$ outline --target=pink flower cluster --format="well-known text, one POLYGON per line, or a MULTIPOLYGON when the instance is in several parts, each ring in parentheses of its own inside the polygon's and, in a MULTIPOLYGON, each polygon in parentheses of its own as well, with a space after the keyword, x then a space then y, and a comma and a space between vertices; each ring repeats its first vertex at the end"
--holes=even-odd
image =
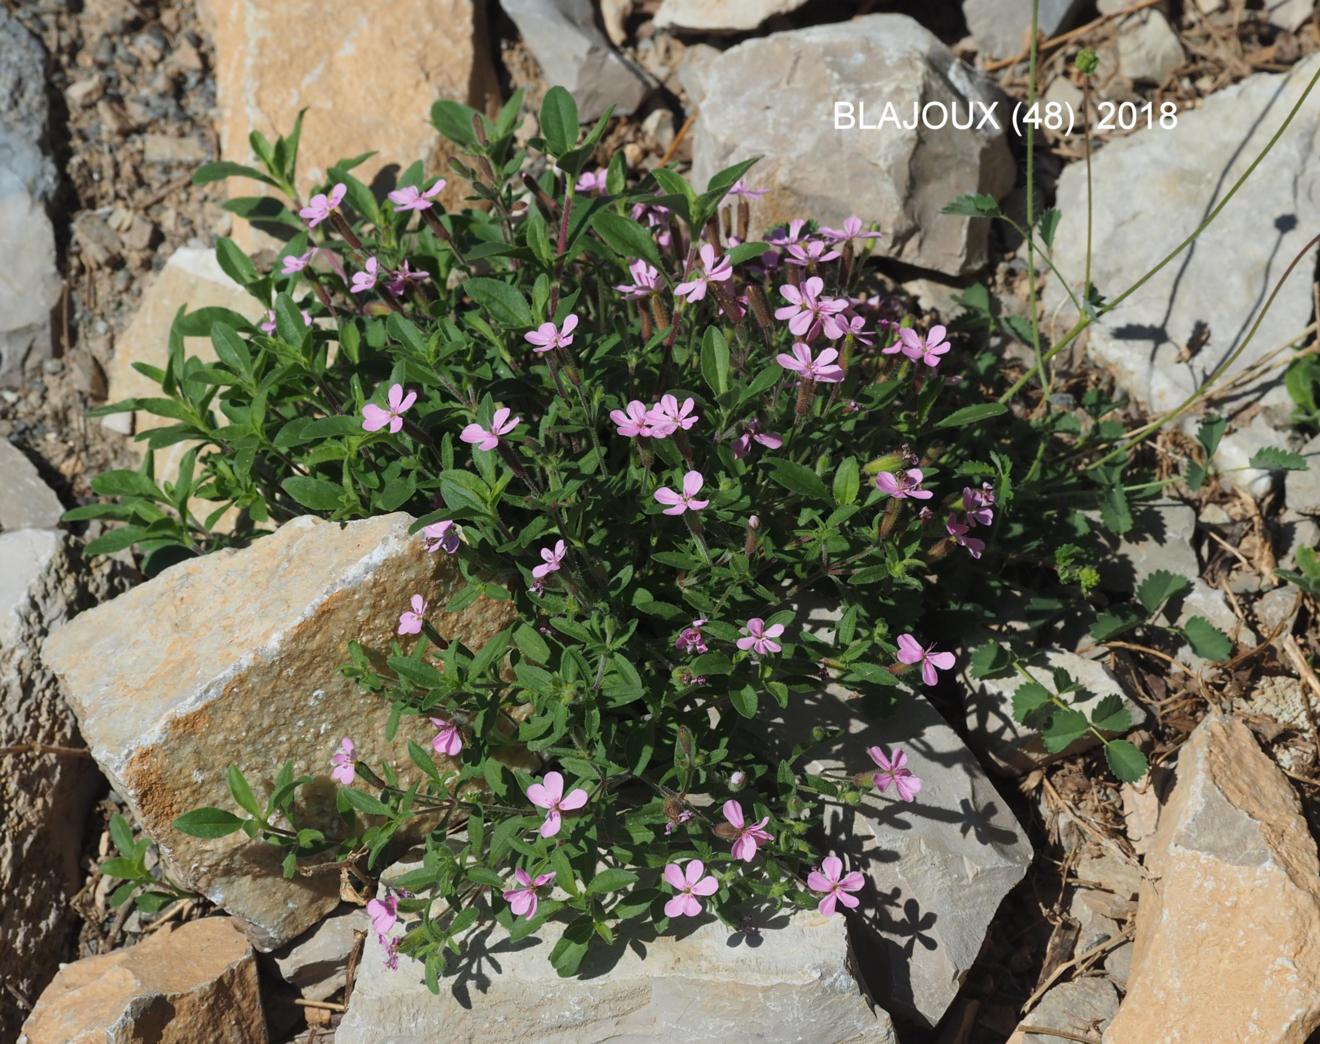
POLYGON ((466 425, 460 434, 460 438, 463 442, 475 445, 479 449, 485 451, 493 450, 499 445, 502 438, 513 431, 521 421, 521 417, 511 417, 511 410, 506 407, 499 407, 493 414, 490 428, 485 428, 476 422, 466 425))
POLYGON ((696 412, 694 398, 688 397, 681 404, 673 394, 664 394, 658 403, 648 407, 638 400, 629 401, 624 410, 614 409, 610 414, 619 435, 627 438, 642 437, 661 439, 669 437, 679 430, 690 430, 701 418, 696 412))
POLYGON ((964 487, 962 497, 964 513, 960 520, 955 513, 950 513, 946 522, 946 530, 952 540, 958 545, 964 547, 973 558, 979 559, 984 552, 985 542, 980 538, 970 535, 972 530, 978 526, 987 527, 993 523, 994 489, 989 483, 985 483, 978 489, 964 487))
POLYGON ((553 322, 542 323, 537 330, 524 334, 524 340, 533 345, 533 351, 538 354, 550 351, 557 348, 566 348, 573 343, 573 333, 579 322, 578 315, 570 313, 564 320, 561 327, 557 327, 553 322))

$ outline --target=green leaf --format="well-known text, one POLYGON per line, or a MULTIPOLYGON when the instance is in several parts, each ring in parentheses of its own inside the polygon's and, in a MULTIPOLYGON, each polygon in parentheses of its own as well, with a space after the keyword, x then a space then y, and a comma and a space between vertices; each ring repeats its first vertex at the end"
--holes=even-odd
POLYGON ((565 930, 549 955, 550 962, 560 976, 566 978, 576 974, 587 951, 590 941, 594 934, 594 923, 591 917, 583 916, 571 922, 565 930))
POLYGON ((1201 616, 1194 616, 1182 627, 1182 632, 1194 652, 1205 659, 1213 661, 1225 661, 1232 655, 1233 644, 1229 637, 1201 616))
POLYGON ((749 718, 755 718, 759 701, 759 694, 756 688, 750 684, 729 692, 730 703, 741 716, 749 718))
POLYGON ((587 895, 598 895, 622 890, 631 886, 639 880, 638 875, 632 871, 619 868, 609 868, 598 873, 588 884, 585 891, 587 895))
POLYGON ((793 492, 825 502, 831 501, 830 491, 815 472, 800 464, 780 457, 767 457, 765 462, 771 469, 771 477, 776 483, 793 492))
POLYGON ((1041 238, 1047 247, 1052 247, 1054 237, 1062 214, 1057 208, 1050 208, 1042 212, 1038 222, 1041 238))
POLYGON ((833 495, 836 505, 843 506, 852 504, 856 501, 860 486, 860 469, 856 458, 850 456, 844 459, 836 470, 833 482, 833 495))
POLYGON ((991 402, 971 405, 957 410, 937 422, 934 427, 938 429, 942 429, 962 427, 1004 414, 1009 410, 1003 403, 991 402))
POLYGON ((663 265, 654 240, 648 230, 637 222, 608 210, 599 210, 592 219, 592 226, 601 239, 622 258, 629 261, 642 258, 658 268, 663 265))
POLYGON ((211 807, 203 807, 188 812, 174 820, 173 827, 182 833, 199 838, 218 838, 234 833, 242 827, 244 821, 237 816, 222 809, 211 807))
POLYGON ((116 813, 112 817, 109 825, 111 837, 118 852, 125 858, 133 858, 136 852, 136 845, 132 827, 124 816, 116 813))
POLYGON ((1264 447, 1256 452, 1249 461, 1249 467, 1265 470, 1305 471, 1308 467, 1305 457, 1298 453, 1275 447, 1264 447))
POLYGON ((520 624, 513 634, 513 640, 515 645, 524 656, 537 663, 543 664, 549 661, 551 654, 550 647, 536 630, 527 624, 520 624))
POLYGON ((344 495, 342 486, 325 480, 309 476, 292 476, 281 482, 281 488, 299 504, 314 511, 332 511, 338 508, 344 495))
POLYGON ((1129 607, 1122 605, 1118 608, 1100 613, 1089 632, 1092 639, 1098 642, 1106 642, 1131 629, 1143 622, 1142 617, 1129 607))
POLYGON ((540 112, 540 127, 549 150, 554 156, 561 156, 576 144, 580 129, 577 105, 571 94, 561 86, 555 85, 546 93, 540 112))
POLYGON ((1091 722, 1094 727, 1105 732, 1124 732, 1132 727, 1131 713, 1122 698, 1113 692, 1103 698, 1090 712, 1091 722))
POLYGON ((1109 530, 1117 535, 1124 535, 1133 528, 1133 519, 1125 492, 1120 482, 1115 482, 1103 489, 1100 510, 1102 521, 1109 530))
POLYGON ((245 287, 257 281, 260 277, 254 265, 245 253, 228 237, 220 237, 216 243, 216 256, 220 267, 235 283, 245 287))
POLYGON ((433 104, 430 113, 432 123, 441 134, 458 144, 469 147, 477 144, 474 128, 473 119, 477 115, 476 111, 460 103, 448 100, 440 100, 433 104))
POLYGON ((211 327, 210 338, 220 361, 241 379, 251 382, 254 377, 251 355, 246 344, 230 326, 222 322, 216 322, 211 327))
POLYGON ((101 496, 125 496, 142 497, 155 501, 162 501, 166 498, 151 478, 139 472, 126 469, 119 469, 103 473, 92 480, 91 485, 92 491, 101 496))
POLYGON ((391 812, 390 808, 378 799, 360 790, 347 787, 340 787, 338 792, 347 804, 359 811, 369 815, 390 816, 391 812))
POLYGON ((1166 570, 1157 570, 1145 579, 1138 588, 1137 597, 1148 615, 1154 615, 1167 600, 1191 588, 1190 580, 1166 570))
POLYGON ((84 548, 84 552, 91 556, 110 554, 120 551, 148 537, 148 533, 145 528, 137 526, 125 526, 113 530, 89 542, 84 548))
POLYGON ((526 299, 516 287, 500 280, 484 277, 472 277, 463 284, 463 291, 490 314, 496 321, 504 325, 530 329, 535 323, 531 309, 526 299))
POLYGON ((980 218, 992 218, 1000 215, 1001 211, 998 203, 993 196, 982 194, 964 194, 942 208, 942 213, 980 218))
POLYGON ((728 382, 730 354, 727 342, 718 327, 711 326, 707 329, 703 338, 701 357, 701 367, 703 375, 708 385, 717 396, 722 395, 728 390, 728 382))
POLYGON ((192 174, 192 184, 197 185, 209 184, 230 177, 244 177, 254 179, 273 186, 277 184, 272 178, 255 168, 228 161, 212 161, 203 164, 192 174))
POLYGON ((1221 416, 1210 415, 1203 420, 1198 429, 1197 438, 1204 450, 1207 458, 1214 455, 1226 428, 1227 419, 1221 416))
POLYGON ((1131 743, 1125 740, 1112 740, 1105 745, 1105 756, 1110 769, 1118 780, 1125 783, 1136 783, 1148 772, 1148 763, 1144 754, 1131 743))
POLYGON ((1052 694, 1041 683, 1034 681, 1028 681, 1014 690, 1012 710, 1014 720, 1021 724, 1027 724, 1030 716, 1044 707, 1052 705, 1052 694))
POLYGON ((229 789, 236 803, 254 817, 260 818, 262 814, 261 807, 245 778, 236 765, 232 764, 228 767, 227 778, 229 789))
POLYGON ((142 876, 143 869, 136 860, 129 858, 109 858, 100 863, 100 869, 102 874, 107 877, 126 879, 135 879, 142 876))
POLYGON ((1083 713, 1074 709, 1069 708, 1056 710, 1042 734, 1042 742, 1048 752, 1055 753, 1065 750, 1089 731, 1089 721, 1083 713))

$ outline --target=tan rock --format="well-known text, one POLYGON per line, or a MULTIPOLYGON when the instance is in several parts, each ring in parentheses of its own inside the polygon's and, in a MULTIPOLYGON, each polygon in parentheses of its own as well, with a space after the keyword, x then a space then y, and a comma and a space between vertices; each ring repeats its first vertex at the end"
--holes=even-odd
MULTIPOLYGON (((46 657, 60 678, 93 755, 182 884, 200 891, 238 919, 260 950, 269 950, 293 939, 338 905, 337 873, 281 878, 278 850, 249 840, 241 833, 208 842, 173 830, 173 819, 199 806, 234 807, 226 785, 227 765, 237 763, 260 793, 286 762, 319 779, 301 791, 307 824, 335 830, 329 761, 342 736, 351 736, 365 762, 392 762, 404 776, 410 773, 405 727, 391 744, 384 736, 389 704, 340 674, 348 640, 358 640, 370 655, 387 656, 400 613, 413 592, 442 607, 464 583, 450 558, 426 553, 419 538, 408 533, 411 516, 399 513, 341 525, 300 517, 244 550, 222 551, 177 565, 126 594, 79 617, 46 641, 46 657)), ((481 600, 460 614, 433 613, 430 618, 441 634, 476 648, 508 622, 513 604, 481 600)))
MULTIPOLYGON (((1093 1039, 1092 1035, 1106 1026, 1119 1008, 1119 999, 1114 986, 1104 978, 1085 978, 1060 984, 1048 990, 1037 1006, 1022 1020, 1007 1044, 1056 1044, 1061 1038, 1055 1033, 1029 1033, 1033 1026, 1074 1033, 1081 1039, 1093 1039)), ((1154 1044, 1155 1038, 1151 1038, 1146 1044, 1154 1044)))
MULTIPOLYGON (((428 119, 432 102, 447 97, 485 110, 497 100, 498 89, 487 40, 487 5, 473 0, 409 0, 367 5, 348 0, 208 0, 202 5, 215 43, 221 157, 246 164, 252 160, 248 134, 258 130, 270 140, 291 130, 299 109, 307 109, 299 151, 299 190, 321 182, 333 163, 369 152, 378 153, 353 171, 367 184, 387 165, 405 167, 420 158, 434 174, 446 169, 448 154, 428 119)), ((253 182, 231 181, 229 190, 236 196, 253 194, 253 182)), ((236 240, 248 247, 256 240, 245 223, 236 232, 236 240)), ((460 191, 444 201, 450 205, 462 197, 460 191)))
POLYGON ((1213 1040, 1237 1044, 1303 1044, 1320 1021, 1320 859, 1295 794, 1281 771, 1262 753, 1245 725, 1224 715, 1205 719, 1180 750, 1175 784, 1145 859, 1154 880, 1142 884, 1129 993, 1103 1040, 1108 1044, 1202 1044, 1213 1040))
POLYGON ((261 1004, 256 964, 250 945, 227 918, 209 917, 148 936, 134 947, 83 959, 64 967, 44 993, 23 1028, 26 1044, 115 1044, 144 1041, 159 1044, 264 1044, 268 1039, 261 1004))

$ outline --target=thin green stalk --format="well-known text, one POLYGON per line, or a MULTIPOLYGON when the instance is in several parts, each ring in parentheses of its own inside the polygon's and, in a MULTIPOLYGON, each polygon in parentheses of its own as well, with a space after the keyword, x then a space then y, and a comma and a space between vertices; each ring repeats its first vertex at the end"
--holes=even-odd
MULTIPOLYGON (((1034 236, 1035 222, 1034 167, 1035 126, 1033 119, 1028 119, 1026 131, 1026 207, 1029 309, 1032 332, 1032 343, 1044 400, 1048 401, 1050 389, 1049 378, 1041 346, 1037 298, 1034 236)), ((1032 111, 1036 102, 1036 94, 1039 0, 1032 0, 1031 36, 1029 60, 1028 99, 1028 113, 1032 111)))

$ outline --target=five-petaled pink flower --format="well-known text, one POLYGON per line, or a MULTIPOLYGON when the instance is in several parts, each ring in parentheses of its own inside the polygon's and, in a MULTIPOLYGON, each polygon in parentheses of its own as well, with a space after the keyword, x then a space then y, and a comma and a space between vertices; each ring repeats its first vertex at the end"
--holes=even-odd
POLYGON ((952 652, 935 650, 935 646, 923 647, 911 633, 904 633, 897 637, 898 658, 902 663, 910 665, 921 664, 922 681, 928 686, 934 686, 938 680, 937 671, 946 671, 952 669, 955 663, 955 657, 952 652))
POLYGON ((462 536, 462 527, 452 520, 441 520, 428 525, 422 529, 425 550, 432 553, 442 549, 447 553, 452 555, 458 552, 462 536))
POLYGON ((431 276, 423 270, 415 271, 411 269, 406 258, 402 263, 400 268, 388 274, 383 287, 394 297, 402 297, 409 283, 419 283, 429 281, 431 276))
POLYGON ((698 511, 709 505, 709 500, 700 500, 695 498, 704 485, 704 478, 699 471, 690 470, 684 475, 682 493, 663 486, 655 491, 654 496, 656 501, 667 506, 662 511, 668 515, 680 515, 689 510, 698 511))
POLYGON ((788 321, 789 330, 793 335, 811 340, 816 337, 826 317, 834 315, 847 309, 848 300, 821 297, 825 284, 820 277, 814 276, 804 281, 800 288, 790 283, 780 286, 780 293, 790 303, 777 309, 774 314, 776 319, 788 321))
POLYGON ((702 912, 702 905, 698 897, 707 897, 715 894, 719 887, 717 879, 712 875, 705 875, 705 866, 700 859, 690 859, 683 870, 677 863, 666 864, 663 873, 665 881, 676 890, 677 894, 664 905, 665 917, 696 916, 702 912))
POLYGON ((305 219, 310 227, 314 228, 329 218, 332 212, 336 210, 346 194, 347 189, 345 184, 337 183, 328 194, 318 193, 311 198, 306 206, 299 210, 299 216, 305 219))
POLYGON ((400 615, 397 631, 398 635, 408 635, 420 633, 423 627, 423 619, 428 607, 426 600, 419 594, 413 594, 410 600, 411 609, 405 611, 400 615))
POLYGON ((621 436, 630 438, 638 436, 652 436, 654 433, 651 426, 650 412, 644 404, 637 400, 630 400, 624 410, 615 409, 611 411, 610 417, 617 427, 617 433, 621 436))
POLYGON ((746 635, 737 639, 736 646, 742 650, 749 650, 758 656, 781 651, 781 645, 775 640, 784 633, 784 625, 778 623, 767 626, 762 618, 753 617, 747 620, 745 627, 746 635))
POLYGON ((511 911, 515 916, 530 919, 535 916, 538 903, 537 889, 554 880, 555 872, 544 873, 532 878, 525 870, 518 868, 513 872, 518 886, 503 891, 503 898, 509 902, 511 911))
POLYGON ((832 348, 823 349, 814 358, 810 346, 800 341, 792 345, 792 355, 781 353, 777 355, 776 360, 782 367, 798 374, 802 380, 815 382, 834 383, 841 382, 845 374, 844 370, 833 361, 838 357, 838 352, 832 348))
POLYGON ((690 302, 696 302, 704 299, 708 282, 723 282, 732 278, 732 265, 728 257, 717 255, 715 248, 707 243, 700 246, 699 255, 701 264, 700 269, 689 272, 689 279, 679 284, 674 291, 676 297, 684 298, 690 302))
POLYGON ((708 622, 703 618, 699 618, 692 621, 691 625, 683 630, 675 642, 675 646, 678 652, 690 655, 704 655, 708 650, 702 631, 703 626, 708 622))
POLYGON ((451 757, 457 756, 463 748, 462 736, 457 724, 446 719, 432 717, 428 720, 438 731, 432 742, 433 750, 451 757))
POLYGON ((576 315, 571 313, 564 320, 561 327, 557 327, 553 322, 542 323, 537 330, 527 332, 524 336, 525 340, 535 346, 533 351, 539 354, 558 348, 565 348, 573 343, 573 332, 580 321, 576 315))
POLYGON ((922 488, 923 474, 922 469, 912 468, 897 473, 881 472, 876 475, 874 482, 879 491, 896 499, 905 499, 909 498, 922 500, 929 499, 933 496, 932 492, 922 488))
POLYGON ((607 190, 607 182, 608 174, 605 169, 599 168, 594 171, 583 171, 575 185, 575 191, 584 195, 604 195, 607 190))
POLYGON ((881 234, 873 231, 864 231, 863 223, 859 217, 853 215, 844 220, 842 228, 838 229, 823 227, 819 230, 822 235, 837 243, 842 243, 854 239, 874 239, 881 238, 881 234))
POLYGON ((946 531, 955 544, 966 548, 970 555, 975 559, 980 559, 986 547, 984 540, 969 535, 973 526, 970 521, 960 521, 951 513, 946 520, 946 531))
POLYGON ((415 186, 405 186, 390 192, 388 196, 389 201, 394 204, 394 209, 396 213, 416 210, 421 211, 431 208, 435 197, 445 188, 447 183, 444 178, 440 178, 428 189, 424 191, 415 186))
POLYGON ((369 901, 366 907, 366 912, 371 922, 372 928, 379 940, 383 942, 397 922, 398 897, 392 895, 388 895, 383 899, 376 898, 369 901))
POLYGON ((365 264, 365 270, 353 274, 350 288, 352 293, 361 293, 374 288, 379 274, 379 265, 377 260, 374 256, 368 258, 365 264))
POLYGON ((348 737, 343 737, 339 748, 331 758, 332 765, 331 778, 343 785, 350 785, 355 779, 355 747, 353 741, 348 737))
POLYGON ((994 515, 993 506, 995 502, 994 487, 988 483, 983 483, 979 490, 964 486, 962 497, 967 523, 982 526, 990 526, 993 522, 994 515))
POLYGON ((809 889, 824 894, 818 905, 818 910, 824 916, 829 917, 835 913, 837 903, 841 903, 850 910, 859 906, 859 900, 849 893, 858 892, 864 885, 864 877, 859 871, 853 871, 844 875, 842 862, 837 856, 829 855, 823 860, 819 870, 814 870, 808 875, 807 882, 809 889))
POLYGON ((810 239, 800 243, 794 243, 787 247, 788 263, 801 267, 805 267, 834 260, 840 257, 840 252, 821 240, 810 239))
POLYGON ((742 432, 734 441, 732 445, 732 452, 735 459, 742 459, 749 454, 755 443, 770 449, 779 449, 783 444, 782 437, 774 433, 762 431, 760 422, 755 417, 747 422, 742 432))
POLYGON ((530 785, 527 790, 527 796, 533 805, 547 810, 545 819, 539 831, 540 835, 547 838, 555 836, 560 831, 562 823, 562 813, 582 808, 587 804, 589 795, 585 789, 575 787, 565 796, 563 775, 556 771, 549 771, 542 782, 537 782, 530 785))
POLYGON ((649 297, 658 291, 660 287, 659 271, 644 260, 638 259, 629 266, 628 270, 634 281, 630 284, 615 285, 614 289, 630 300, 649 297))
POLYGON ((922 788, 922 780, 914 775, 907 765, 907 755, 903 750, 895 748, 891 757, 886 755, 883 749, 878 746, 867 747, 867 752, 880 770, 873 774, 873 783, 882 794, 892 784, 901 800, 911 803, 922 788))
POLYGON ((933 367, 938 365, 941 356, 950 351, 950 343, 945 339, 946 329, 943 325, 934 325, 924 337, 911 328, 905 327, 900 329, 899 334, 903 354, 910 359, 923 362, 927 365, 933 367))
POLYGON ((301 255, 287 255, 282 258, 282 275, 291 275, 301 272, 317 252, 314 246, 301 255))
POLYGON ((774 835, 767 832, 764 828, 768 823, 768 816, 755 823, 746 823, 742 807, 738 801, 729 798, 724 804, 722 810, 727 822, 737 832, 732 844, 732 854, 734 858, 746 862, 751 862, 755 857, 759 844, 773 839, 774 835))
POLYGON ((755 189, 748 187, 744 180, 739 179, 730 187, 727 194, 729 197, 746 199, 750 201, 758 199, 764 196, 768 193, 769 189, 755 189))
POLYGON ((694 399, 689 397, 680 404, 673 394, 663 394, 659 403, 648 411, 647 418, 651 430, 648 434, 661 439, 673 434, 677 429, 688 430, 699 421, 700 416, 694 412, 694 399))
POLYGON ((390 434, 397 434, 403 427, 402 415, 417 401, 417 392, 406 392, 401 384, 395 384, 390 387, 387 397, 387 410, 372 403, 366 404, 363 408, 363 429, 369 432, 375 432, 387 426, 390 434))
POLYGON ((521 421, 521 417, 510 417, 511 409, 500 406, 493 414, 490 429, 483 428, 479 423, 468 424, 460 434, 460 439, 466 443, 473 444, 479 449, 486 451, 495 449, 503 436, 513 431, 521 421))
POLYGON ((560 571, 560 564, 566 553, 566 543, 562 540, 557 540, 553 548, 541 548, 539 553, 543 563, 532 568, 532 576, 540 581, 551 573, 560 571))

